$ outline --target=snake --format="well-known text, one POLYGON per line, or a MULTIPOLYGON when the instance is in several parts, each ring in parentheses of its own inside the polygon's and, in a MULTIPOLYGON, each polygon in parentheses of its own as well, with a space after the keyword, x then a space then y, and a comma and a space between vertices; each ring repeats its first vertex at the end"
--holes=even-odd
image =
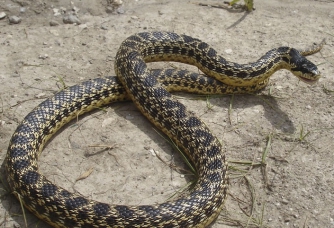
POLYGON ((262 89, 267 85, 269 77, 278 70, 287 69, 303 81, 313 85, 320 77, 320 72, 315 64, 308 60, 305 56, 318 52, 324 46, 324 41, 312 48, 301 50, 284 46, 272 49, 253 63, 239 64, 227 60, 220 55, 208 44, 196 38, 186 35, 172 32, 154 31, 134 34, 123 41, 117 52, 114 65, 116 76, 92 79, 62 90, 43 102, 30 112, 17 127, 10 141, 5 160, 5 169, 9 186, 12 192, 28 210, 54 227, 162 227, 166 228, 177 227, 207 227, 217 218, 224 205, 228 192, 228 166, 223 145, 204 123, 173 96, 170 92, 179 91, 192 92, 204 94, 250 93, 262 89), (63 126, 79 115, 105 105, 125 100, 132 100, 143 115, 182 149, 195 167, 197 174, 196 184, 188 193, 160 204, 146 205, 119 205, 100 202, 87 198, 76 192, 72 193, 48 180, 38 169, 38 158, 47 141, 63 126), (198 67, 204 74, 178 69, 148 69, 147 62, 172 61, 190 64, 198 67))

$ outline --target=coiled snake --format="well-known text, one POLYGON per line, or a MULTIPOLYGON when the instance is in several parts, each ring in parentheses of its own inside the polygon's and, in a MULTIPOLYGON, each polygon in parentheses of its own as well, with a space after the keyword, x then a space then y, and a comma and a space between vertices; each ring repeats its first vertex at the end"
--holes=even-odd
POLYGON ((312 49, 301 51, 287 47, 281 47, 271 50, 254 63, 241 65, 227 61, 206 43, 192 37, 168 32, 144 32, 129 37, 122 44, 116 56, 115 71, 118 77, 97 78, 71 87, 58 93, 53 97, 43 102, 25 117, 12 136, 5 162, 8 183, 15 196, 21 200, 25 206, 37 216, 55 227, 205 227, 218 216, 227 193, 227 165, 221 144, 202 121, 174 98, 168 91, 186 91, 202 93, 229 93, 250 92, 263 88, 267 83, 269 76, 279 69, 288 69, 302 80, 309 83, 317 81, 320 76, 317 67, 303 56, 317 52, 322 48, 324 42, 312 49), (189 194, 178 199, 155 205, 130 206, 124 205, 110 205, 88 199, 77 193, 71 193, 47 180, 38 170, 38 156, 46 142, 59 128, 80 114, 109 103, 128 99, 132 100, 146 117, 156 126, 169 136, 174 142, 184 150, 196 167, 198 174, 198 181, 189 194), (192 64, 214 79, 186 71, 178 70, 148 70, 146 63, 153 61, 174 61, 192 64))

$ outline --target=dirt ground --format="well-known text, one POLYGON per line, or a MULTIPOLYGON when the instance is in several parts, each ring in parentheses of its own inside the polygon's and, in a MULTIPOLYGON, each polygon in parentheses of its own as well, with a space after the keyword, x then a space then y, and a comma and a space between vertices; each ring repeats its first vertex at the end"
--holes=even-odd
MULTIPOLYGON (((222 4, 224 1, 125 0, 121 6, 112 6, 111 1, 65 0, 42 1, 10 0, 0 0, 0 13, 5 12, 8 16, 0 21, 0 162, 4 160, 10 138, 20 121, 39 103, 65 87, 93 78, 114 75, 114 57, 121 42, 130 35, 138 32, 159 30, 172 31, 197 37, 209 43, 220 53, 229 60, 241 63, 253 62, 270 49, 284 45, 299 48, 308 47, 326 38, 327 42, 322 51, 308 58, 320 67, 322 78, 313 86, 302 83, 288 71, 281 70, 274 74, 266 90, 254 95, 203 96, 176 94, 185 105, 201 117, 224 144, 230 165, 230 192, 223 211, 213 224, 213 228, 236 226, 243 227, 334 227, 334 157, 333 153, 334 143, 334 0, 277 0, 255 1, 256 10, 250 13, 230 11, 224 9, 198 5, 197 3, 222 4), (76 14, 81 24, 63 24, 63 17, 70 12, 76 14), (8 17, 15 15, 23 20, 18 24, 9 24, 8 17)), ((193 176, 170 169, 169 163, 187 169, 178 153, 139 112, 131 102, 114 104, 72 122, 49 143, 40 158, 40 169, 49 179, 71 191, 77 191, 86 197, 114 204, 147 204, 163 202, 186 186, 187 181, 193 180, 193 176), (87 174, 85 178, 78 180, 83 174, 87 174)), ((19 202, 11 195, 3 180, 0 184, 1 197, 0 212, 0 227, 25 227, 24 217, 19 202)), ((27 226, 43 228, 50 227, 26 211, 27 226)), ((187 66, 173 63, 151 64, 151 68, 170 67, 190 68, 187 66)))

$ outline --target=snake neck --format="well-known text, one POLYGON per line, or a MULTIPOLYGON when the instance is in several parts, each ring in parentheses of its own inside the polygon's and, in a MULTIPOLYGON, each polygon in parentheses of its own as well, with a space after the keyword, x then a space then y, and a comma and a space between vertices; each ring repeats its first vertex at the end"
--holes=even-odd
POLYGON ((246 64, 240 64, 229 61, 213 52, 213 50, 203 50, 196 48, 191 49, 187 47, 187 51, 181 47, 177 46, 159 46, 164 44, 158 44, 156 47, 146 48, 142 51, 145 62, 171 61, 180 62, 197 66, 203 73, 220 81, 228 85, 235 86, 251 86, 265 81, 278 70, 283 69, 291 70, 292 67, 290 59, 290 53, 292 49, 288 47, 281 47, 276 49, 272 49, 255 62, 246 64), (202 52, 211 53, 211 57, 204 56, 202 52))
POLYGON ((202 72, 228 85, 237 86, 251 86, 262 82, 268 79, 272 74, 281 69, 291 70, 291 52, 298 52, 296 49, 285 47, 276 48, 269 51, 255 62, 247 64, 240 64, 229 61, 217 54, 217 52, 206 43, 194 38, 183 35, 179 35, 172 33, 157 33, 156 37, 150 33, 140 33, 133 37, 134 40, 129 39, 125 42, 128 42, 127 46, 129 46, 138 51, 142 56, 145 62, 172 61, 185 63, 197 66, 202 72))
POLYGON ((220 81, 228 85, 235 86, 252 86, 266 81, 272 74, 281 69, 286 69, 291 71, 295 66, 294 60, 299 58, 307 60, 296 49, 288 47, 281 47, 273 49, 269 51, 256 61, 248 64, 240 64, 229 61, 222 57, 212 48, 206 43, 198 39, 183 35, 179 35, 174 33, 162 32, 154 32, 152 33, 139 33, 127 39, 127 46, 138 51, 143 58, 145 62, 170 61, 180 62, 197 66, 203 73, 220 81))

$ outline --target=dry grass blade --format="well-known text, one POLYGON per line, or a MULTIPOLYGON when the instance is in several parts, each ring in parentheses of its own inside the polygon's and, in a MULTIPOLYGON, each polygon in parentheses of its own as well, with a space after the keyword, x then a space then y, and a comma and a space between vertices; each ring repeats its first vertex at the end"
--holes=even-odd
POLYGON ((92 167, 90 168, 80 175, 75 181, 77 181, 85 179, 90 176, 90 175, 94 170, 94 168, 92 167))
POLYGON ((268 181, 267 166, 266 159, 268 155, 271 146, 272 138, 272 134, 269 134, 267 138, 267 143, 265 148, 262 154, 261 165, 261 170, 264 180, 265 185, 269 190, 270 188, 269 184, 268 186, 268 181))
POLYGON ((21 195, 16 192, 15 194, 17 195, 20 203, 21 209, 23 213, 24 223, 25 221, 25 227, 28 228, 26 216, 25 212, 25 208, 23 204, 23 202, 21 198, 21 195))

